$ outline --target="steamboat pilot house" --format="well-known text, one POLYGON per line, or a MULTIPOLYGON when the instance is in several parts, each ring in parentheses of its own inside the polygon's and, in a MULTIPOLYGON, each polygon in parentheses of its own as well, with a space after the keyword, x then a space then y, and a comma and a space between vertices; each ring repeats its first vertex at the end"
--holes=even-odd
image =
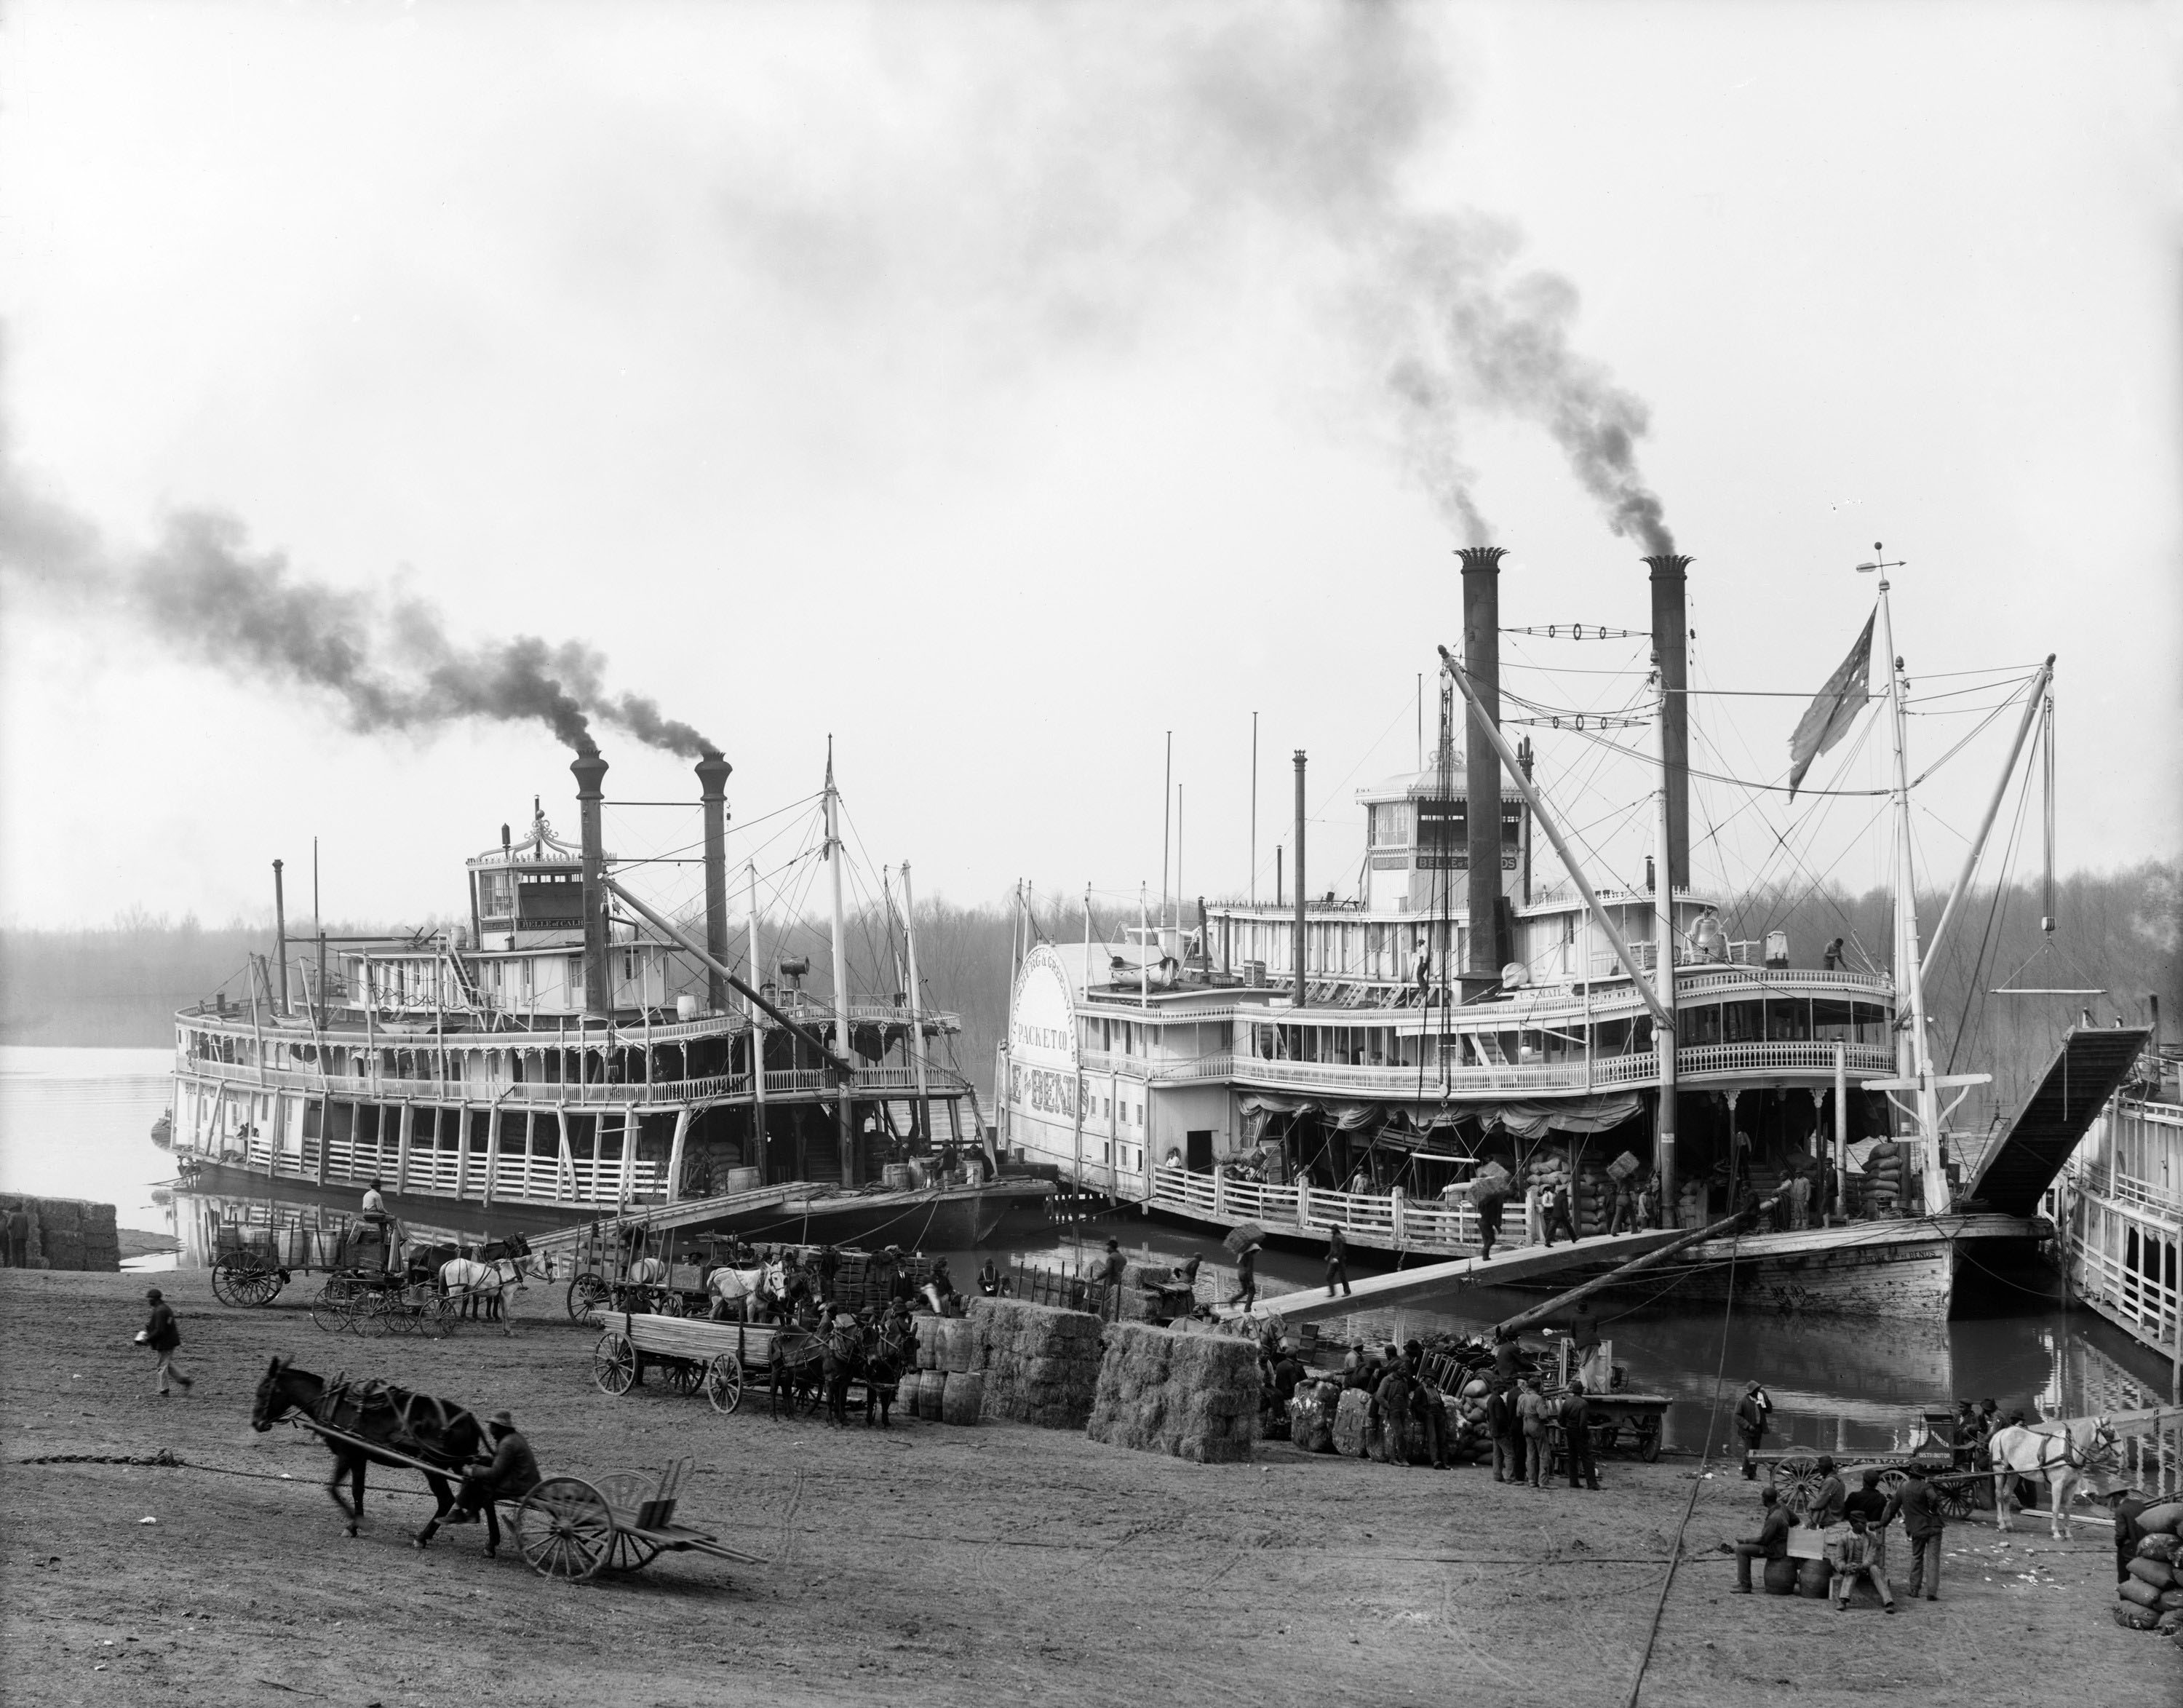
POLYGON ((463 922, 401 937, 290 939, 283 926, 275 956, 253 958, 246 999, 220 998, 177 1015, 171 1147, 208 1189, 281 1181, 353 1190, 376 1178, 428 1219, 460 1207, 530 1213, 547 1225, 608 1210, 682 1202, 778 1182, 855 1183, 876 1177, 888 1160, 980 1133, 964 1080, 924 1056, 923 1042, 959 1029, 955 1015, 915 1010, 906 995, 838 1007, 803 992, 804 961, 775 959, 754 988, 730 976, 756 947, 748 914, 727 915, 723 761, 711 755, 697 766, 706 832, 703 917, 680 926, 623 888, 599 834, 604 761, 589 752, 575 761, 582 837, 572 846, 536 810, 528 829, 468 860, 463 922))
MULTIPOLYGON (((1257 1221, 1274 1237, 1314 1238, 1339 1221, 1356 1243, 1395 1250, 1458 1251, 1475 1242, 1475 1216, 1462 1188, 1489 1161, 1526 1182, 1570 1180, 1583 1231, 1603 1231, 1623 1173, 1639 1192, 1661 1175, 1674 1182, 1659 1223, 1700 1227, 1749 1188, 1764 1193, 1790 1168, 1830 1176, 1836 1136, 1853 1144, 1889 1130, 1885 1098, 1859 1084, 1897 1071, 1894 988, 1887 976, 1796 961, 1784 937, 1730 942, 1717 897, 1691 889, 1672 767, 1662 813, 1678 1032, 1674 1151, 1664 1156, 1657 1125, 1663 1056, 1647 1000, 1603 935, 1600 915, 1613 921, 1650 986, 1662 938, 1655 861, 1636 887, 1598 889, 1597 915, 1569 881, 1534 883, 1534 816, 1491 746, 1457 737, 1464 711, 1444 687, 1437 755, 1424 771, 1359 791, 1368 851, 1353 892, 1309 888, 1302 857, 1292 858, 1289 893, 1269 900, 1199 901, 1190 928, 1136 932, 1121 946, 1040 943, 1020 965, 999 1067, 1007 1143, 1097 1191, 1201 1225, 1257 1221)), ((1298 754, 1296 850, 1303 848, 1303 754, 1298 754)), ((1665 632, 1680 633, 1680 559, 1665 632)))

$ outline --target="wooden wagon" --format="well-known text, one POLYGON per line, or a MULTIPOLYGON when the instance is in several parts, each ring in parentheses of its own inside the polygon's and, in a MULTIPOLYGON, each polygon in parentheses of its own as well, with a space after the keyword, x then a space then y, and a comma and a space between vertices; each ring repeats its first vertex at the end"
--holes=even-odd
MULTIPOLYGON (((1973 1449, 1956 1447, 1951 1437, 1952 1414, 1943 1408, 1923 1411, 1921 1438, 1907 1451, 1835 1454, 1838 1473, 1847 1485, 1855 1487, 1865 1468, 1880 1468, 1879 1487, 1890 1496, 1897 1494, 1908 1479, 1908 1469, 1914 1462, 1925 1469, 1937 1505, 1951 1519, 1964 1519, 1993 1502, 1993 1479, 1990 1471, 1978 1467, 1973 1449)), ((1747 1456, 1780 1492, 1782 1506, 1800 1519, 1807 1516, 1825 1478, 1818 1468, 1819 1450, 1791 1446, 1781 1449, 1760 1449, 1747 1456)))
POLYGON ((782 1351, 794 1350, 799 1363, 815 1355, 819 1337, 792 1327, 748 1324, 625 1310, 602 1317, 605 1331, 593 1349, 594 1383, 603 1392, 617 1397, 642 1384, 647 1371, 657 1371, 666 1388, 680 1394, 703 1393, 715 1410, 726 1415, 737 1410, 747 1378, 764 1373, 770 1393, 775 1344, 786 1337, 782 1351))
MULTIPOLYGON (((1647 1463, 1657 1462, 1661 1449, 1664 1420, 1670 1399, 1668 1395, 1617 1392, 1586 1395, 1586 1424, 1595 1456, 1620 1450, 1634 1454, 1647 1463)), ((1549 1418, 1547 1437, 1554 1469, 1566 1468, 1566 1437, 1558 1418, 1549 1418)))

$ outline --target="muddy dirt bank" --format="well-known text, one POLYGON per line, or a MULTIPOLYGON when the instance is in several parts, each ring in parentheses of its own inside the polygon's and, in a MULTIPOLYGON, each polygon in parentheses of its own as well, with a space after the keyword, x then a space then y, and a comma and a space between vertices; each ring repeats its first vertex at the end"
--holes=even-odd
MULTIPOLYGON (((148 1356, 135 1346, 142 1277, 0 1271, 0 1502, 8 1699, 59 1705, 315 1700, 336 1704, 805 1702, 952 1703, 1506 1703, 1515 1692, 1619 1702, 1641 1646, 1695 1463, 1607 1461, 1602 1493, 1497 1487, 1486 1470, 1404 1471, 1263 1445, 1251 1466, 1193 1466, 1023 1427, 900 1424, 889 1433, 769 1420, 760 1400, 733 1417, 649 1387, 615 1400, 591 1386, 592 1332, 553 1319, 543 1294, 526 1295, 509 1337, 470 1328, 448 1342, 324 1336, 295 1304, 247 1312, 216 1305, 200 1272, 158 1277, 181 1313, 192 1397, 154 1398, 148 1356), (301 1432, 248 1428, 252 1391, 274 1353, 325 1374, 342 1368, 517 1415, 549 1475, 650 1466, 694 1454, 681 1515, 768 1557, 762 1568, 666 1555, 635 1577, 565 1587, 536 1577, 509 1549, 487 1562, 480 1527, 452 1528, 421 1555, 407 1541, 428 1508, 413 1474, 375 1471, 364 1535, 351 1541, 321 1487, 329 1456, 301 1432), (21 1462, 49 1455, 153 1455, 165 1449, 187 1466, 21 1462)), ((1733 1571, 1712 1544, 1756 1527, 1753 1487, 1731 1476, 1704 1480, 1643 1699, 1647 1704, 1992 1702, 2064 1678, 2075 1700, 2164 1705, 2183 1699, 2183 1651, 2114 1626, 2108 1533, 2082 1524, 2073 1548, 1977 1527, 1952 1531, 1945 1599, 1897 1614, 1728 1594, 1733 1571)))

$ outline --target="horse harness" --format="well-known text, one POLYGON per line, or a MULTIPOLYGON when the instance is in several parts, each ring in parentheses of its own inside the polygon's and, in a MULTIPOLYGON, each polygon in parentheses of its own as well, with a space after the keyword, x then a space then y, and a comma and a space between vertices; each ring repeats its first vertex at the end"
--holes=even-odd
POLYGON ((394 1426, 387 1444, 419 1455, 446 1455, 445 1443, 460 1420, 475 1421, 467 1409, 432 1396, 400 1388, 376 1377, 355 1383, 344 1373, 337 1373, 326 1385, 313 1410, 319 1421, 352 1434, 361 1434, 364 1423, 375 1411, 391 1415, 394 1426), (418 1433, 420 1423, 436 1427, 437 1441, 427 1442, 418 1433))

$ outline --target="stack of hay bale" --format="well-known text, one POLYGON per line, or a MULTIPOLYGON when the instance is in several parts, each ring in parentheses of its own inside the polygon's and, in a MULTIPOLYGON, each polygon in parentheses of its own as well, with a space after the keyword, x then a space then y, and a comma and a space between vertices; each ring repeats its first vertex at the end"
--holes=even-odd
POLYGON ((22 1266, 55 1270, 114 1271, 120 1268, 116 1211, 112 1205, 9 1194, 0 1196, 0 1219, 19 1210, 28 1216, 22 1266))
POLYGON ((1042 1427, 1080 1429, 1089 1422, 1101 1371, 1103 1323, 1092 1315, 1008 1299, 980 1298, 971 1301, 962 1324, 970 1333, 971 1368, 981 1376, 980 1411, 985 1418, 1027 1422, 1042 1427))
POLYGON ((1119 1310, 1119 1320, 1160 1323, 1190 1316, 1196 1299, 1190 1286, 1176 1282, 1175 1268, 1168 1263, 1132 1260, 1126 1263, 1121 1287, 1119 1310))
POLYGON ((1226 1335, 1180 1332, 1125 1322, 1109 1327, 1087 1433, 1092 1440, 1207 1463, 1248 1460, 1256 1438, 1262 1388, 1257 1348, 1249 1341, 1226 1335))
POLYGON ((1343 1390, 1338 1383, 1308 1378, 1298 1383, 1288 1405, 1291 1443, 1301 1450, 1310 1452, 1334 1451, 1334 1428, 1343 1390))
POLYGON ((2135 1556, 2126 1562, 2127 1574, 2119 1586, 2119 1602, 2114 1611, 2114 1622, 2128 1629, 2158 1631, 2183 1647, 2183 1499, 2150 1507, 2136 1522, 2143 1533, 2135 1556))

